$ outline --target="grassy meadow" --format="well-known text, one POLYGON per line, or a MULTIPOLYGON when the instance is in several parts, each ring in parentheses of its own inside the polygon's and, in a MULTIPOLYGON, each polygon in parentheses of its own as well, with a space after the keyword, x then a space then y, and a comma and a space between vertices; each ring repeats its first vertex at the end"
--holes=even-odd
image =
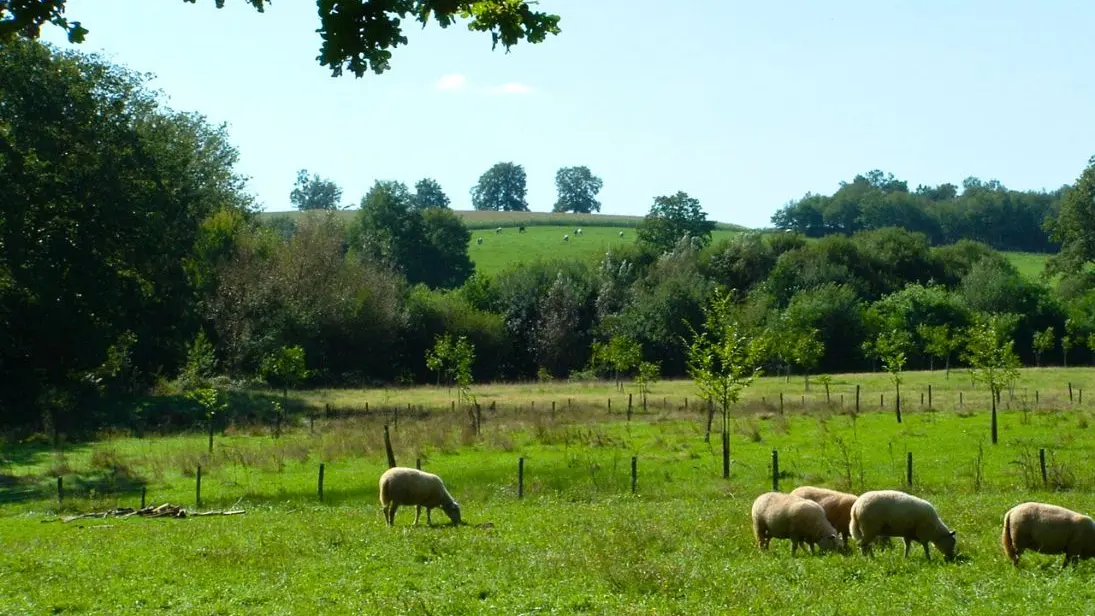
MULTIPOLYGON (((575 233, 578 225, 566 226, 528 226, 525 233, 519 233, 516 228, 505 227, 502 233, 495 233, 495 227, 474 230, 469 245, 469 255, 479 273, 492 275, 513 264, 543 259, 573 259, 596 265, 611 247, 632 244, 636 239, 635 229, 631 227, 603 226, 583 227, 582 236, 575 233), (563 235, 569 235, 569 240, 564 242, 563 235), (481 245, 476 241, 480 238, 484 241, 481 245)), ((712 240, 716 242, 740 232, 727 229, 717 229, 712 234, 712 240)))
POLYGON ((1079 392, 1095 373, 1086 368, 1025 370, 1014 392, 1003 396, 999 445, 990 445, 985 393, 971 387, 964 371, 906 374, 903 423, 895 421, 888 381, 879 374, 839 375, 830 384, 830 404, 816 378, 807 396, 801 377, 761 379, 729 418, 732 476, 722 480, 718 417, 709 443, 704 440, 705 417, 688 382, 656 383, 644 411, 636 397, 631 422, 626 419, 626 395, 611 384, 565 383, 477 386, 475 392, 484 410, 480 435, 475 433, 464 411, 451 412, 446 388, 298 392, 299 400, 318 409, 329 403, 359 411, 371 400, 371 412, 295 424, 278 439, 264 426, 230 426, 216 434, 212 455, 204 433, 139 438, 107 433, 93 442, 65 444, 62 453, 34 443, 4 444, 0 474, 0 614, 167 612, 178 614, 780 613, 803 614, 874 613, 914 610, 945 614, 1088 613, 1095 609, 1094 562, 1062 571, 1059 558, 1027 553, 1016 571, 999 550, 1000 522, 1005 509, 1025 500, 1044 500, 1088 512, 1095 510, 1095 413, 1079 392), (944 564, 935 548, 929 563, 918 546, 907 560, 898 546, 866 558, 859 554, 791 555, 788 540, 774 540, 768 554, 754 546, 748 514, 753 497, 771 488, 771 450, 779 451, 780 490, 810 483, 857 491, 904 488, 931 500, 959 538, 957 562, 944 564), (413 510, 401 509, 394 529, 385 527, 377 500, 376 479, 385 468, 382 424, 388 423, 398 462, 439 473, 462 506, 467 526, 452 528, 438 510, 432 526, 412 527, 413 510), (202 509, 244 508, 242 516, 177 519, 109 518, 57 522, 57 515, 138 505, 142 486, 151 505, 168 502, 194 507, 196 466, 202 466, 202 509), (524 496, 517 498, 517 458, 525 458, 524 496), (1038 448, 1047 449, 1047 483, 1043 486, 1037 459, 1038 448), (406 406, 432 408, 430 414, 377 412, 406 406), (66 498, 58 507, 54 476, 65 476, 66 498), (913 485, 906 486, 906 453, 914 454, 913 485), (318 499, 318 466, 325 464, 324 501, 318 499), (934 411, 918 403, 931 383, 934 411), (630 463, 637 458, 637 491, 631 494, 630 463), (856 384, 861 386, 861 413, 852 412, 856 384))

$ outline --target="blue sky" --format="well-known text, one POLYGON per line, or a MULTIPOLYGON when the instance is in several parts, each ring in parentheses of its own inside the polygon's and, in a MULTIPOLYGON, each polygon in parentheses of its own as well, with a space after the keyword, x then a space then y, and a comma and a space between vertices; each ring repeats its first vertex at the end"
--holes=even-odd
MULTIPOLYGON (((960 183, 967 175, 997 180, 1014 189, 1053 189, 1075 180, 1095 151, 1095 85, 1089 66, 1095 55, 1095 3, 1088 1, 830 1, 741 2, 734 0, 542 0, 540 8, 562 15, 562 33, 538 45, 519 44, 508 54, 490 49, 490 36, 457 26, 409 27, 410 45, 395 49, 389 73, 334 78, 315 60, 320 42, 314 1, 278 0, 261 15, 238 0, 217 11, 212 0, 69 0, 68 16, 91 29, 84 51, 99 51, 136 70, 153 73, 174 108, 200 111, 216 122, 227 122, 252 190, 267 210, 286 210, 297 169, 306 168, 336 181, 354 207, 375 179, 437 178, 457 209, 470 209, 469 189, 486 169, 500 160, 521 163, 527 171, 530 209, 549 212, 555 199, 554 174, 560 166, 587 165, 604 180, 603 213, 645 215, 654 196, 683 190, 698 198, 711 219, 754 226, 768 225, 773 211, 808 191, 830 193, 856 174, 879 168, 916 184, 960 183)), ((63 38, 53 31, 43 38, 58 43, 63 38)))

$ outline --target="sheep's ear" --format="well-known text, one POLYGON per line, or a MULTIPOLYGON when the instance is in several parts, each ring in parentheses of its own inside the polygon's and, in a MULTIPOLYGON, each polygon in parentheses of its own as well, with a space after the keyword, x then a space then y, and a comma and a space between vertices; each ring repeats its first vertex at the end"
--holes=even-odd
POLYGON ((949 535, 953 537, 956 536, 956 531, 952 530, 949 535))

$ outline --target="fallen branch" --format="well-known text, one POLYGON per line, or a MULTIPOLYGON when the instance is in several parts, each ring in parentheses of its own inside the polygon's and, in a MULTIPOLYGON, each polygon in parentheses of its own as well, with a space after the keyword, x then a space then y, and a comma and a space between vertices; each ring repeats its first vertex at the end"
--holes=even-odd
POLYGON ((165 503, 155 507, 146 507, 141 509, 125 508, 119 508, 102 512, 94 512, 43 520, 43 522, 61 521, 65 523, 80 519, 118 517, 124 519, 134 516, 157 518, 166 517, 175 518, 198 517, 221 515, 238 515, 246 512, 241 509, 219 510, 200 512, 189 512, 181 506, 165 503))

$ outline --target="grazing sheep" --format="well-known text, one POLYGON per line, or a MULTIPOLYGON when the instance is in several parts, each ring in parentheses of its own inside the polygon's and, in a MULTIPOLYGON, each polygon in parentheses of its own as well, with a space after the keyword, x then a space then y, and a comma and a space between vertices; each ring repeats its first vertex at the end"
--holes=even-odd
POLYGON ((576 231, 576 235, 582 235, 583 231, 582 228, 577 228, 576 231))
POLYGON ((414 505, 416 509, 414 525, 418 525, 421 507, 426 507, 428 524, 433 525, 430 516, 432 508, 439 507, 448 515, 454 525, 461 524, 461 514, 459 505, 446 489, 441 478, 436 475, 412 468, 396 467, 389 469, 382 474, 379 481, 379 496, 388 526, 393 526, 396 512, 400 505, 414 505))
POLYGON ((518 231, 519 229, 519 233, 525 233, 526 231, 526 229, 524 225, 520 225, 518 231))
POLYGON ((622 231, 619 232, 619 237, 622 238, 624 237, 624 232, 622 231))
POLYGON ((564 234, 563 239, 564 242, 568 242, 569 240, 569 236, 568 234, 564 234))
POLYGON ((477 238, 476 243, 477 241, 477 245, 481 245, 483 242, 483 238, 479 237, 481 238, 477 238))
POLYGON ((503 228, 501 227, 499 227, 495 230, 496 234, 501 234, 503 230, 503 228))
POLYGON ((801 542, 807 544, 812 554, 817 543, 823 551, 836 549, 837 532, 826 518, 824 509, 817 503, 800 497, 778 492, 768 492, 761 495, 754 501, 751 512, 754 534, 759 546, 766 550, 772 538, 791 539, 793 555, 801 542))
POLYGON ((1034 502, 1027 502, 1011 508, 1005 515, 1003 521, 1002 544, 1005 553, 1017 567, 1020 557, 1026 549, 1045 554, 1064 554, 1063 567, 1082 559, 1095 557, 1095 521, 1090 517, 1059 506, 1034 502))
POLYGON ((850 533, 849 526, 851 508, 857 499, 856 495, 818 487, 808 486, 801 486, 793 490, 789 494, 816 502, 822 506, 828 520, 841 535, 844 547, 847 548, 850 533))
POLYGON ((956 543, 956 532, 949 529, 940 519, 933 505, 925 500, 897 490, 868 491, 860 495, 851 507, 849 529, 853 538, 860 543, 861 550, 866 555, 871 554, 871 545, 879 536, 904 538, 905 544, 905 554, 907 558, 913 541, 919 541, 924 547, 926 559, 930 559, 928 542, 934 543, 939 550, 943 552, 945 560, 950 561, 954 559, 956 543))

